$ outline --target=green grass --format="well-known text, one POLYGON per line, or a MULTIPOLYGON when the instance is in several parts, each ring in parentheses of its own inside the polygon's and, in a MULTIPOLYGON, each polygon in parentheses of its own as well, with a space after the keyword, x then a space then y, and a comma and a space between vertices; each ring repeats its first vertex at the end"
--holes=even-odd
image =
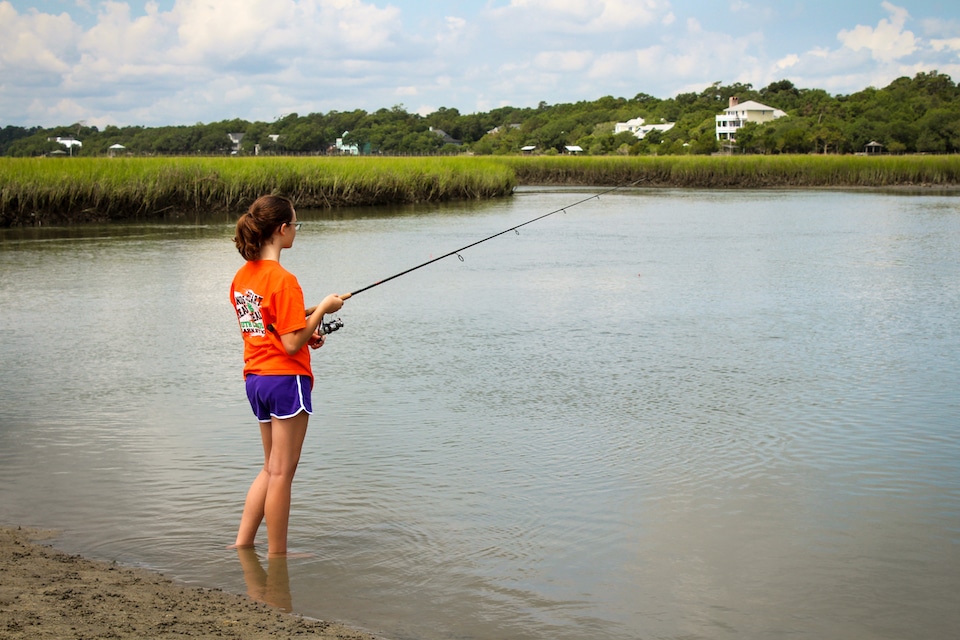
POLYGON ((511 169, 489 159, 459 158, 278 158, 38 158, 32 159, 0 158, 0 226, 58 222, 98 221, 160 216, 189 211, 242 211, 258 196, 271 193, 289 196, 299 207, 336 207, 487 198, 511 194, 516 183, 511 169))
POLYGON ((960 185, 960 156, 781 156, 541 157, 508 156, 413 158, 351 157, 191 158, 0 158, 0 227, 171 216, 187 212, 243 211, 258 196, 271 193, 289 196, 300 207, 341 207, 491 198, 509 195, 517 184, 613 186, 639 181, 640 186, 704 188, 951 186, 960 185))
POLYGON ((661 156, 623 157, 504 157, 499 159, 514 171, 520 184, 570 184, 618 185, 639 180, 641 185, 712 188, 823 187, 945 186, 960 185, 960 156, 877 156, 786 155, 770 156, 749 155, 745 156, 661 156))

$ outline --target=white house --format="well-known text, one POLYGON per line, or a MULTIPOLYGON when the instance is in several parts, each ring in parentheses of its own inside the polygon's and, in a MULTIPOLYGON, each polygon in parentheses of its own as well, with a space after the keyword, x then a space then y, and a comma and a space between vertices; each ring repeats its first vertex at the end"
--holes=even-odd
POLYGON ((656 130, 662 132, 668 131, 674 127, 676 123, 650 124, 646 124, 643 118, 636 118, 623 123, 616 123, 614 131, 615 135, 620 133, 629 132, 633 133, 637 138, 642 140, 649 132, 656 130))
POLYGON ((245 133, 228 133, 227 135, 232 145, 232 154, 237 154, 240 150, 242 141, 245 136, 245 133))
POLYGON ((623 123, 616 123, 614 133, 618 134, 629 131, 634 133, 645 124, 645 120, 641 116, 623 123))
POLYGON ((56 142, 68 148, 72 156, 73 147, 77 147, 82 148, 82 142, 79 140, 71 136, 59 137, 48 137, 46 140, 56 142))
POLYGON ((734 140, 736 131, 747 122, 765 123, 787 115, 785 112, 754 101, 739 103, 738 97, 730 97, 729 106, 722 114, 715 117, 716 123, 715 127, 717 140, 734 140))
POLYGON ((502 132, 505 128, 514 129, 520 129, 522 125, 517 123, 513 124, 502 126, 498 126, 492 129, 487 131, 487 134, 494 135, 502 132))
POLYGON ((343 155, 359 155, 360 152, 359 145, 355 144, 345 144, 344 139, 349 133, 349 131, 344 131, 341 137, 338 137, 335 142, 335 147, 336 151, 343 155))

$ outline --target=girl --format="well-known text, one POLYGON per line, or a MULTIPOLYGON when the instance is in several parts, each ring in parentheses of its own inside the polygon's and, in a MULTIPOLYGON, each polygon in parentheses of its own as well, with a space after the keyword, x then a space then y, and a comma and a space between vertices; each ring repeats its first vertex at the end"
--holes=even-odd
POLYGON ((237 223, 234 242, 246 262, 235 275, 231 288, 231 300, 235 307, 244 344, 244 374, 248 399, 260 425, 265 462, 248 491, 235 544, 238 548, 252 547, 261 521, 266 518, 269 557, 287 554, 287 537, 292 484, 312 408, 311 395, 313 380, 308 345, 315 349, 323 345, 324 337, 318 330, 324 315, 338 311, 344 302, 339 296, 331 294, 315 307, 305 310, 303 293, 297 279, 279 264, 281 251, 292 247, 299 225, 291 200, 280 196, 263 196, 254 202, 237 223))

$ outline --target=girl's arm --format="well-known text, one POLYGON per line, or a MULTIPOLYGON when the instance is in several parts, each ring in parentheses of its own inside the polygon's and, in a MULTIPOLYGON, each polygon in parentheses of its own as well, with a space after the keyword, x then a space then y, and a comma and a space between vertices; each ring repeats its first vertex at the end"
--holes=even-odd
POLYGON ((294 355, 308 343, 313 336, 322 321, 324 315, 338 311, 343 306, 343 300, 335 294, 330 294, 318 305, 307 309, 306 326, 298 330, 280 335, 281 342, 288 355, 294 355))

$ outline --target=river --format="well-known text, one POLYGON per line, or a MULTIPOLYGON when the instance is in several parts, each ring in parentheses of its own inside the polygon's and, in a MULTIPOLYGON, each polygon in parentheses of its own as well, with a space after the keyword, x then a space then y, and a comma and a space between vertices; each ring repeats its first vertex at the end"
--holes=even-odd
MULTIPOLYGON (((960 197, 948 193, 624 190, 582 203, 357 295, 336 315, 345 323, 313 357, 315 409, 293 491, 289 570, 270 588, 297 613, 353 624, 392 640, 538 640, 682 638, 943 638, 956 636, 960 620, 960 197)), ((240 338, 228 296, 228 283, 242 261, 232 243, 233 220, 223 215, 162 222, 0 231, 0 389, 0 524, 56 528, 62 550, 157 570, 183 583, 245 593, 249 586, 232 542, 246 490, 260 463, 259 431, 243 396, 240 338)), ((303 227, 282 262, 300 278, 308 303, 356 289, 591 195, 590 189, 522 189, 509 200, 368 210, 297 211, 303 227)), ((270 573, 263 547, 253 561, 270 573)))

